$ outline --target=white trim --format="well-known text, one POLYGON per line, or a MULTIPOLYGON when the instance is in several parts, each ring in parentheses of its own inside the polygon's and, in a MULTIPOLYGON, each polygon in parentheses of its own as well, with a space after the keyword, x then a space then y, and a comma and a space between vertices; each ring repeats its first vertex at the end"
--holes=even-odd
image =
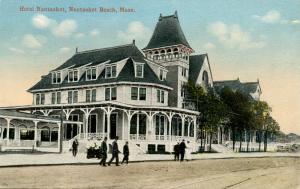
POLYGON ((140 78, 144 78, 144 66, 145 68, 144 64, 146 63, 134 62, 135 77, 140 78), (137 66, 142 66, 142 75, 140 76, 137 75, 137 66))
POLYGON ((69 83, 78 82, 79 80, 79 71, 76 67, 75 69, 72 69, 68 70, 67 77, 68 75, 68 81, 69 83), (70 81, 70 78, 69 73, 72 72, 73 76, 73 81, 70 81), (74 72, 77 72, 77 79, 76 81, 74 75, 75 77, 75 75, 74 72))
POLYGON ((105 71, 105 79, 107 79, 116 78, 118 74, 117 73, 117 64, 115 63, 111 63, 113 64, 105 65, 105 69, 104 67, 105 71), (107 77, 107 68, 110 67, 111 69, 110 74, 111 72, 111 76, 109 77, 107 77), (116 75, 114 76, 112 76, 112 67, 115 67, 116 71, 116 75))
POLYGON ((118 85, 140 85, 151 86, 158 87, 170 90, 173 90, 173 88, 169 87, 164 85, 151 83, 139 82, 112 82, 110 83, 98 84, 88 85, 72 86, 64 87, 60 87, 48 89, 41 89, 33 90, 29 90, 27 91, 32 93, 36 92, 45 91, 50 91, 66 89, 68 90, 68 89, 72 90, 73 89, 77 89, 77 90, 81 88, 92 87, 90 88, 101 86, 118 85))

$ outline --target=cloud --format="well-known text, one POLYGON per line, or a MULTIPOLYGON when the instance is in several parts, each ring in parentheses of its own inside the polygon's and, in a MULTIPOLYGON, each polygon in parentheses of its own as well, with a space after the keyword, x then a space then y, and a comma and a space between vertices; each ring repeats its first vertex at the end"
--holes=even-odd
POLYGON ((126 43, 130 42, 134 39, 139 43, 142 45, 144 45, 149 39, 151 34, 151 30, 149 28, 145 27, 143 23, 138 21, 134 21, 130 23, 125 31, 119 31, 117 32, 117 36, 122 42, 126 42, 126 43))
POLYGON ((12 47, 10 47, 9 50, 15 53, 24 54, 25 52, 21 49, 16 48, 12 47))
POLYGON ((203 48, 204 46, 204 49, 208 50, 216 48, 214 47, 216 46, 212 43, 208 42, 209 43, 204 44, 203 48))
POLYGON ((64 54, 64 53, 68 53, 72 50, 68 47, 63 47, 59 49, 59 53, 64 54))
POLYGON ((41 14, 36 14, 38 15, 34 15, 32 19, 32 22, 33 26, 39 29, 44 29, 49 27, 50 25, 51 24, 55 22, 55 21, 50 19, 46 16, 41 14))
POLYGON ((77 28, 77 24, 75 20, 67 19, 68 20, 63 20, 62 22, 58 24, 54 27, 52 28, 52 32, 55 36, 60 37, 68 37, 72 35, 76 30, 77 28))
POLYGON ((259 15, 253 15, 252 17, 264 23, 271 24, 279 23, 282 24, 300 24, 300 20, 299 19, 295 19, 291 20, 290 19, 286 19, 282 17, 280 12, 276 10, 271 10, 266 13, 266 14, 261 16, 259 15))
POLYGON ((73 36, 76 38, 81 38, 85 36, 85 34, 83 33, 77 33, 73 36))
POLYGON ((46 38, 43 36, 35 36, 31 34, 27 34, 23 36, 22 44, 27 47, 30 48, 34 49, 38 49, 41 48, 46 41, 46 38))
POLYGON ((94 30, 90 31, 90 35, 92 36, 96 36, 99 35, 99 31, 96 29, 92 29, 94 30))
POLYGON ((281 16, 280 12, 275 10, 270 10, 272 11, 268 11, 265 15, 261 16, 257 15, 253 15, 253 17, 265 23, 277 23, 281 21, 281 16))
POLYGON ((49 29, 55 37, 69 37, 75 33, 77 29, 77 23, 75 20, 71 19, 66 19, 59 22, 53 19, 51 19, 46 16, 42 14, 37 14, 32 17, 32 22, 33 26, 39 29, 49 29))
POLYGON ((300 24, 300 20, 299 19, 295 19, 290 21, 292 22, 290 23, 295 24, 300 24))
POLYGON ((230 25, 228 25, 222 22, 214 22, 208 26, 208 32, 212 34, 213 36, 217 37, 218 41, 226 47, 229 48, 245 49, 254 48, 260 48, 264 47, 265 43, 261 41, 255 42, 252 38, 248 32, 242 30, 240 26, 236 24, 230 25))

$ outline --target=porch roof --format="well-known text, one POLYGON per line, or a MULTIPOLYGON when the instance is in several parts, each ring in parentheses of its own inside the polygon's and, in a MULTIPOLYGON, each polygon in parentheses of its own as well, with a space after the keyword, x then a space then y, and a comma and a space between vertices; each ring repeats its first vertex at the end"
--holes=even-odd
MULTIPOLYGON (((0 109, 0 118, 18 119, 28 120, 44 122, 53 122, 58 123, 62 120, 60 118, 56 118, 39 115, 37 115, 29 113, 21 112, 17 111, 17 109, 0 109)), ((82 122, 77 122, 65 120, 62 121, 65 123, 80 123, 82 122)))
POLYGON ((123 108, 131 110, 136 110, 147 111, 151 110, 156 111, 167 111, 177 113, 182 113, 195 115, 199 115, 200 113, 201 112, 191 110, 173 107, 165 106, 154 106, 136 105, 132 105, 120 102, 110 101, 99 101, 101 102, 80 103, 69 104, 49 105, 32 105, 22 106, 4 107, 0 107, 0 109, 4 109, 23 110, 42 110, 47 109, 47 110, 51 109, 56 110, 60 110, 62 107, 67 109, 70 108, 97 108, 111 106, 109 107, 123 108))

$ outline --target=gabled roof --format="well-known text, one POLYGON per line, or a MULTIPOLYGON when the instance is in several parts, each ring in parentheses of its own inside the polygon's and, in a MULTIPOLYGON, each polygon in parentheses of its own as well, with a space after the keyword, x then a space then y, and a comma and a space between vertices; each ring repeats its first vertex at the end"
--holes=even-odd
POLYGON ((194 81, 196 82, 200 73, 200 72, 205 60, 205 57, 208 55, 206 54, 202 54, 198 55, 193 55, 189 57, 189 80, 194 81))
POLYGON ((62 69, 75 65, 73 66, 75 67, 79 67, 86 64, 91 63, 94 65, 98 63, 104 62, 108 60, 110 60, 110 62, 116 62, 129 57, 133 58, 136 61, 141 62, 145 62, 144 57, 144 56, 140 50, 133 44, 134 43, 125 45, 106 48, 92 50, 79 52, 75 54, 68 60, 60 66, 53 71, 63 70, 62 69))
MULTIPOLYGON (((86 81, 86 78, 85 73, 80 77, 78 82, 68 82, 68 77, 62 78, 63 80, 61 84, 52 84, 52 79, 51 81, 52 76, 50 72, 47 76, 43 76, 41 80, 36 84, 27 91, 42 90, 43 90, 55 88, 68 87, 77 87, 82 86, 102 84, 120 82, 129 82, 140 83, 138 82, 153 84, 157 85, 157 84, 165 86, 169 88, 170 88, 165 80, 163 81, 159 80, 158 76, 153 71, 145 60, 140 57, 135 59, 131 57, 129 57, 126 61, 125 65, 116 78, 105 78, 105 69, 101 72, 99 76, 96 80, 86 81), (139 78, 135 77, 134 62, 140 62, 144 63, 144 76, 143 78, 139 78), (143 60, 141 61, 136 61, 138 60, 143 60)), ((112 59, 114 58, 112 57, 106 57, 112 59)))
POLYGON ((259 81, 255 82, 246 82, 244 83, 240 82, 239 78, 235 79, 237 80, 230 80, 218 81, 214 81, 214 86, 217 91, 219 91, 223 89, 224 87, 228 87, 233 90, 236 91, 238 91, 249 96, 252 96, 249 94, 254 93, 255 93, 258 87, 259 87, 261 94, 261 90, 260 86, 259 81))
POLYGON ((168 46, 178 45, 181 44, 191 48, 187 40, 186 39, 179 22, 177 12, 174 13, 176 14, 168 16, 164 16, 160 15, 159 20, 156 25, 155 29, 151 38, 148 44, 144 49, 150 49, 168 46))

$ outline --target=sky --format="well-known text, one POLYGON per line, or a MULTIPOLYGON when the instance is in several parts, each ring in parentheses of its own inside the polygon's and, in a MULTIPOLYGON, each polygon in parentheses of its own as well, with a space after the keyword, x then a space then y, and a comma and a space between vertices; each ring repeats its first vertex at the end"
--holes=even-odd
POLYGON ((254 0, 250 1, 218 0, 207 1, 193 0, 186 1, 178 0, 73 0, 35 0, 0 0, 0 78, 1 82, 0 97, 0 106, 28 105, 32 103, 32 95, 26 91, 51 70, 59 66, 74 54, 77 46, 80 51, 131 43, 134 38, 138 47, 142 48, 146 46, 151 36, 160 13, 164 15, 171 15, 177 10, 181 26, 188 41, 197 54, 208 53, 214 80, 229 80, 239 78, 242 82, 259 80, 262 90, 261 99, 268 102, 272 109, 272 115, 279 123, 282 131, 287 133, 292 132, 300 134, 300 64, 299 60, 300 48, 300 1, 292 0, 283 1, 279 0, 254 0), (106 9, 123 7, 133 9, 135 12, 98 12, 94 13, 80 12, 70 12, 68 7, 106 9), (49 8, 64 8, 65 12, 36 11, 36 7, 49 8), (20 11, 20 7, 33 8, 35 11, 20 11))

